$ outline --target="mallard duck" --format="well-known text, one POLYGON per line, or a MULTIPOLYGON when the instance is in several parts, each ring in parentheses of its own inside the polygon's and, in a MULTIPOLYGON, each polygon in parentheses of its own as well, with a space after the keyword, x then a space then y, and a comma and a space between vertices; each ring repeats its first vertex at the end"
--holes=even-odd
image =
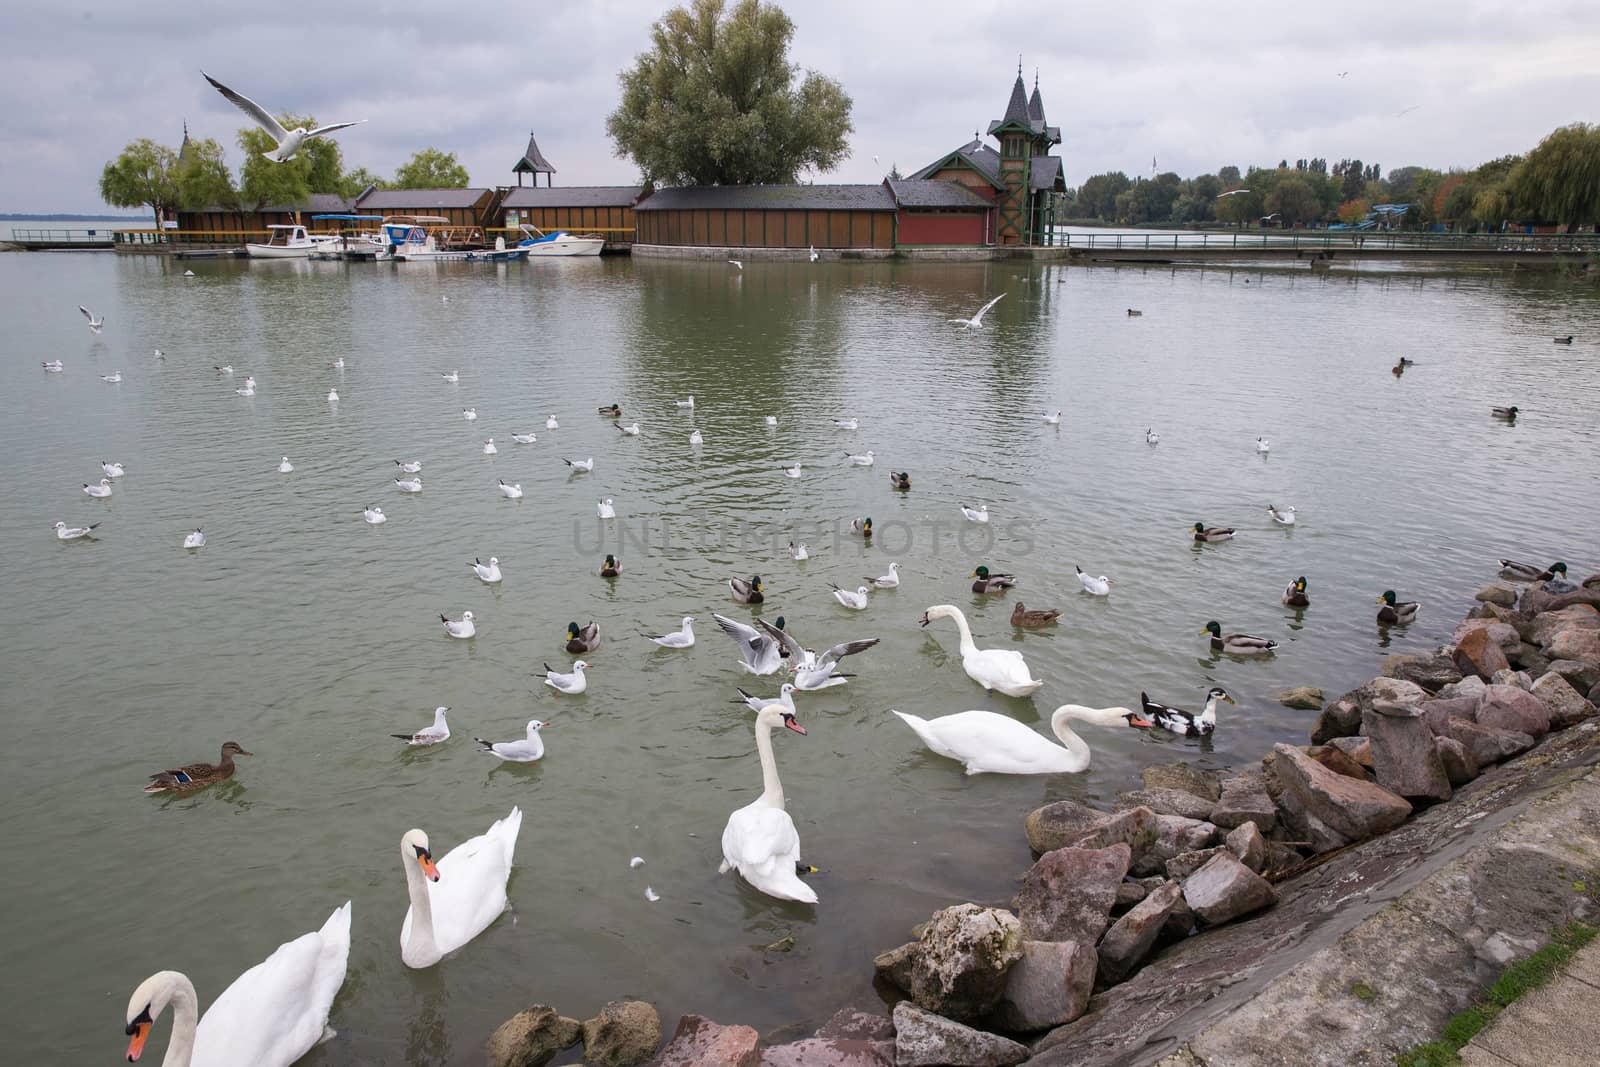
POLYGON ((849 525, 849 531, 853 534, 857 534, 863 537, 869 539, 873 536, 873 520, 869 517, 852 519, 849 525))
POLYGON ((1377 622, 1381 625, 1404 625, 1413 621, 1421 604, 1417 602, 1398 601, 1394 590, 1386 590, 1377 601, 1383 605, 1377 613, 1377 622))
POLYGON ((1217 542, 1233 538, 1235 532, 1233 528, 1207 528, 1201 522, 1197 521, 1192 526, 1191 531, 1196 542, 1207 543, 1217 542))
POLYGON ((592 621, 586 625, 580 628, 576 622, 569 622, 567 630, 567 641, 565 647, 569 653, 578 654, 597 650, 601 643, 601 637, 597 623, 592 621))
POLYGON ((1126 309, 1127 317, 1139 317, 1143 314, 1142 310, 1130 308, 1126 309))
POLYGON ((215 764, 200 762, 152 774, 149 783, 142 791, 149 794, 167 792, 185 794, 228 779, 234 774, 235 768, 233 757, 237 755, 252 755, 237 742, 228 740, 221 747, 220 761, 215 764))
POLYGON ((1402 376, 1406 368, 1403 364, 1396 364, 1391 370, 1393 375, 1397 377, 1402 376))
POLYGON ((1015 606, 1010 620, 1013 627, 1038 628, 1055 623, 1061 614, 1059 610, 1050 609, 1036 610, 1027 610, 1022 602, 1018 602, 1015 606))
POLYGON ((1286 586, 1282 596, 1282 603, 1290 607, 1303 608, 1309 606, 1309 599, 1307 593, 1307 579, 1301 575, 1286 586))
POLYGON ((1144 714, 1157 727, 1183 736, 1198 737, 1212 735, 1216 726, 1216 707, 1219 700, 1236 705, 1235 701, 1222 687, 1212 687, 1208 692, 1205 706, 1200 714, 1152 701, 1145 693, 1141 692, 1141 703, 1144 714))
POLYGON ((1408 367, 1414 364, 1415 361, 1407 357, 1400 357, 1397 365, 1403 367, 1408 367))
POLYGON ((1200 633, 1210 634, 1210 645, 1214 652, 1225 652, 1237 655, 1249 655, 1269 653, 1278 648, 1278 643, 1274 640, 1246 634, 1232 633, 1224 635, 1218 622, 1210 620, 1200 633))
POLYGON ((1571 345, 1574 339, 1574 335, 1568 335, 1564 336, 1553 337, 1553 343, 1564 345, 1571 345))
POLYGON ((610 417, 615 418, 621 416, 622 412, 620 405, 614 403, 609 405, 598 407, 597 414, 602 417, 610 417))
POLYGON ((1564 577, 1567 572, 1567 565, 1563 562, 1555 562, 1546 569, 1512 560, 1500 559, 1500 577, 1518 581, 1548 581, 1554 578, 1558 573, 1564 577))
POLYGON ((620 564, 616 559, 614 555, 607 554, 598 572, 601 577, 608 578, 614 578, 620 576, 620 564))
POLYGON ((909 490, 911 487, 911 479, 908 472, 891 472, 890 479, 892 488, 898 490, 909 490))
POLYGON ((760 575, 754 575, 749 581, 736 577, 729 579, 728 584, 734 600, 741 603, 752 604, 758 604, 763 602, 764 596, 760 575))
POLYGON ((975 579, 971 590, 976 593, 986 593, 1002 591, 1015 586, 1017 579, 1013 574, 1001 574, 991 575, 987 566, 980 565, 968 576, 975 579))
POLYGON ((1519 413, 1519 408, 1513 405, 1509 407, 1492 407, 1492 413, 1493 417, 1509 421, 1514 421, 1517 417, 1519 413))

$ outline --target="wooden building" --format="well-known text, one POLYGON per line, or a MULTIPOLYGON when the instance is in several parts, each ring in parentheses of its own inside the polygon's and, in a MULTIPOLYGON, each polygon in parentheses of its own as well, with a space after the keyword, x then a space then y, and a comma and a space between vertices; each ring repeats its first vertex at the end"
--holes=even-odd
POLYGON ((502 200, 503 226, 514 232, 521 225, 534 226, 543 231, 566 230, 576 232, 599 231, 612 243, 625 244, 634 239, 636 205, 653 192, 653 186, 599 186, 555 188, 545 187, 517 188, 508 191, 502 200))
POLYGON ((499 224, 500 193, 496 189, 482 188, 462 189, 379 189, 370 191, 355 202, 354 209, 357 213, 375 215, 426 215, 444 217, 454 226, 494 227, 499 224))
POLYGON ((203 231, 219 233, 257 233, 274 224, 302 224, 313 230, 321 229, 336 230, 337 225, 312 224, 311 216, 317 214, 353 213, 358 200, 335 194, 312 194, 304 205, 297 207, 286 205, 267 205, 258 210, 238 211, 215 205, 200 211, 178 211, 178 229, 182 231, 203 231))
POLYGON ((885 183, 894 198, 897 209, 895 247, 962 246, 985 246, 995 243, 995 202, 990 190, 975 190, 960 182, 944 180, 904 180, 888 179, 885 183))

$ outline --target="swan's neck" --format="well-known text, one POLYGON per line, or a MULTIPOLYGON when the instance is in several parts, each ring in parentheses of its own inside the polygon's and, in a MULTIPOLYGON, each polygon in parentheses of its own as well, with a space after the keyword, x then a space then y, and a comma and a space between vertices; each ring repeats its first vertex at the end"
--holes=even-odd
POLYGON ((762 770, 763 790, 760 801, 770 806, 782 809, 785 805, 784 795, 776 766, 771 740, 771 725, 758 720, 755 729, 756 743, 762 770))
POLYGON ((403 841, 401 847, 403 868, 405 873, 411 908, 410 940, 407 946, 413 955, 438 957, 435 946, 434 927, 431 908, 431 900, 426 879, 416 858, 415 851, 409 843, 403 841))
POLYGON ((190 1067, 198 1022, 198 1010, 196 994, 191 981, 181 973, 173 972, 169 1004, 173 1011, 173 1030, 161 1067, 190 1067))
POLYGON ((952 617, 956 624, 959 632, 959 646, 963 656, 969 656, 977 653, 977 649, 969 626, 963 614, 958 610, 953 613, 952 617))
POLYGON ((1086 767, 1090 763, 1091 753, 1089 746, 1070 727, 1069 720, 1076 718, 1085 719, 1089 718, 1078 713, 1077 709, 1064 707, 1059 709, 1052 715, 1051 722, 1052 731, 1067 751, 1072 762, 1086 767))

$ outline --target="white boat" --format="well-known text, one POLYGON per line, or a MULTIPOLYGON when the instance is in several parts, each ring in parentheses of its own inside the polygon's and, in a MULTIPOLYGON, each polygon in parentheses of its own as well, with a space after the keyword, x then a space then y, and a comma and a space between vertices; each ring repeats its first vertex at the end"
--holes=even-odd
POLYGON ((531 258, 540 257, 599 256, 605 242, 605 237, 596 234, 582 235, 573 235, 565 231, 556 231, 547 235, 535 227, 524 225, 520 227, 526 238, 517 245, 531 258))
POLYGON ((252 258, 305 258, 339 240, 335 235, 309 235, 303 225, 275 224, 268 227, 271 233, 267 243, 246 243, 245 248, 248 256, 252 258))
POLYGON ((395 216, 385 219, 380 229, 388 248, 388 258, 403 261, 505 261, 522 258, 526 253, 521 247, 507 247, 503 238, 497 238, 493 248, 482 247, 485 241, 481 227, 450 225, 450 219, 434 216, 395 216))

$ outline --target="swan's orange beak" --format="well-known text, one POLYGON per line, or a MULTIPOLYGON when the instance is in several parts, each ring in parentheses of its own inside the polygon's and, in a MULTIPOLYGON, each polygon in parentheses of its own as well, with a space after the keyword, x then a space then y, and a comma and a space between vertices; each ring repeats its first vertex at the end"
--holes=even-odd
POLYGON ((424 874, 432 881, 437 883, 440 879, 440 874, 430 852, 421 848, 416 848, 418 860, 424 874))
POLYGON ((1150 720, 1142 718, 1136 715, 1131 715, 1127 717, 1128 724, 1132 727, 1141 728, 1150 728, 1155 724, 1150 720))
POLYGON ((125 1056, 128 1062, 135 1062, 139 1059, 152 1028, 152 1023, 148 1021, 140 1021, 130 1025, 127 1032, 132 1035, 125 1056))

